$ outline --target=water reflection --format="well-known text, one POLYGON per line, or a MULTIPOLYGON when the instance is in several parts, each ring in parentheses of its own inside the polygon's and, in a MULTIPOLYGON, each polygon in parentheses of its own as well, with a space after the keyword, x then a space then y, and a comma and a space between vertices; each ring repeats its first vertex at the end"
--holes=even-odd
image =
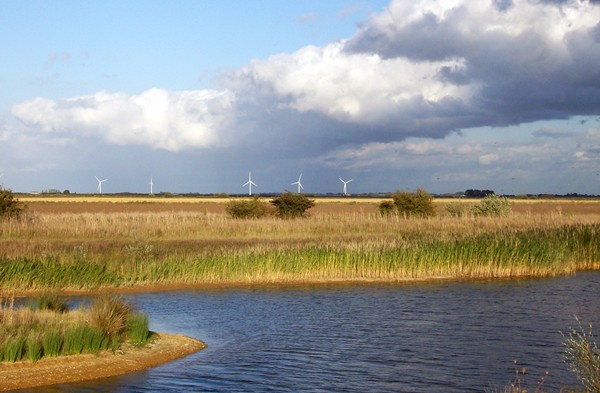
POLYGON ((221 392, 282 392, 289 391, 334 392, 480 392, 490 385, 504 386, 514 375, 513 358, 528 369, 531 386, 548 370, 545 386, 556 391, 565 384, 575 385, 575 379, 566 369, 561 360, 562 343, 560 333, 575 323, 575 313, 598 326, 600 322, 600 272, 592 272, 556 279, 492 282, 384 285, 374 286, 325 286, 191 291, 132 295, 127 297, 150 315, 152 330, 182 333, 205 340, 210 347, 194 355, 144 372, 90 382, 33 390, 37 392, 153 392, 176 391, 221 392))

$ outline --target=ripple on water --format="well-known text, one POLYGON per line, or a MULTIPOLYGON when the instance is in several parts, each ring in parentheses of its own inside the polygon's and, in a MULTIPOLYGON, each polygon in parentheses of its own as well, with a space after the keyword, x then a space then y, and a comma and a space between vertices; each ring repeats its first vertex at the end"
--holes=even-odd
POLYGON ((546 370, 550 371, 545 386, 551 390, 576 382, 562 362, 560 332, 575 324, 574 314, 598 326, 600 315, 600 272, 590 272, 554 279, 493 282, 365 286, 326 286, 275 289, 271 288, 191 291, 127 295, 142 310, 148 312, 153 330, 182 333, 202 339, 210 347, 194 355, 144 372, 86 383, 61 385, 33 391, 74 392, 157 392, 172 391, 225 392, 480 392, 490 385, 503 386, 514 377, 514 359, 529 370, 528 381, 533 387, 546 370))

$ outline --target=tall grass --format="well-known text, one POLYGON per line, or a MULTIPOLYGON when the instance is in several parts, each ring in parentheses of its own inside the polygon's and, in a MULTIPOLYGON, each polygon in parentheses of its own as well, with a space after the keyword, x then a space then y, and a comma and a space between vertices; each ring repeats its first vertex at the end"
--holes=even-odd
POLYGON ((588 392, 600 392, 600 352, 592 330, 592 324, 590 322, 588 331, 582 327, 581 322, 577 319, 579 329, 571 328, 567 334, 563 334, 563 343, 565 347, 563 355, 563 359, 570 369, 588 392))
POLYGON ((131 315, 128 321, 127 329, 129 338, 133 343, 138 344, 144 343, 148 340, 149 336, 148 323, 148 319, 147 315, 140 313, 136 313, 131 315))
POLYGON ((183 212, 39 215, 36 219, 0 223, 0 288, 24 291, 61 288, 78 289, 160 284, 247 283, 334 280, 396 280, 450 278, 485 278, 568 274, 580 269, 600 269, 600 214, 563 214, 551 210, 546 214, 513 214, 507 217, 441 216, 433 218, 401 218, 397 216, 381 216, 376 210, 371 213, 319 214, 300 220, 283 220, 271 217, 258 220, 229 219, 226 215, 183 212))
POLYGON ((6 301, 0 308, 0 361, 14 362, 25 359, 35 362, 43 357, 52 357, 85 353, 95 353, 109 349, 116 350, 124 342, 144 344, 149 339, 148 320, 144 314, 132 312, 131 307, 118 298, 102 297, 93 301, 89 309, 67 310, 32 309, 28 307, 5 308, 6 301))

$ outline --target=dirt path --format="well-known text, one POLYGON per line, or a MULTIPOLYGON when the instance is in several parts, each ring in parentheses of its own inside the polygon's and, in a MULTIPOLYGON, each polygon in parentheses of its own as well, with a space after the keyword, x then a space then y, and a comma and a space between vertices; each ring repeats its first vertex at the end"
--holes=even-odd
POLYGON ((89 354, 51 358, 45 358, 35 363, 24 361, 13 363, 0 363, 0 391, 28 388, 63 383, 76 382, 124 374, 149 368, 177 359, 184 357, 205 348, 205 344, 198 340, 184 336, 161 333, 155 333, 156 337, 152 342, 141 348, 128 347, 116 353, 106 352, 96 355, 89 354))

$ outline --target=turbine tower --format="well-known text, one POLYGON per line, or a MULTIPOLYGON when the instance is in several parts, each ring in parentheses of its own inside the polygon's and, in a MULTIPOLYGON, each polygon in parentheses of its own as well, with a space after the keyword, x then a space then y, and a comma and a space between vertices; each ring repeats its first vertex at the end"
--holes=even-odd
POLYGON ((353 181, 353 179, 346 181, 342 180, 344 179, 339 178, 339 179, 343 184, 343 190, 344 196, 347 196, 347 185, 348 183, 353 181))
POLYGON ((249 187, 249 191, 248 195, 251 196, 252 194, 252 187, 253 185, 257 187, 257 186, 251 179, 251 172, 249 172, 249 175, 248 182, 245 183, 242 187, 248 186, 249 187))
POLYGON ((97 177, 95 177, 98 182, 98 186, 97 189, 100 195, 101 193, 102 195, 102 183, 108 180, 109 179, 105 179, 101 180, 97 177))
POLYGON ((150 193, 152 196, 153 192, 153 178, 152 175, 149 183, 150 185, 150 193))
POLYGON ((297 185, 297 193, 301 193, 301 191, 303 188, 302 184, 301 183, 302 174, 301 173, 297 181, 293 183, 290 184, 293 185, 297 185))

